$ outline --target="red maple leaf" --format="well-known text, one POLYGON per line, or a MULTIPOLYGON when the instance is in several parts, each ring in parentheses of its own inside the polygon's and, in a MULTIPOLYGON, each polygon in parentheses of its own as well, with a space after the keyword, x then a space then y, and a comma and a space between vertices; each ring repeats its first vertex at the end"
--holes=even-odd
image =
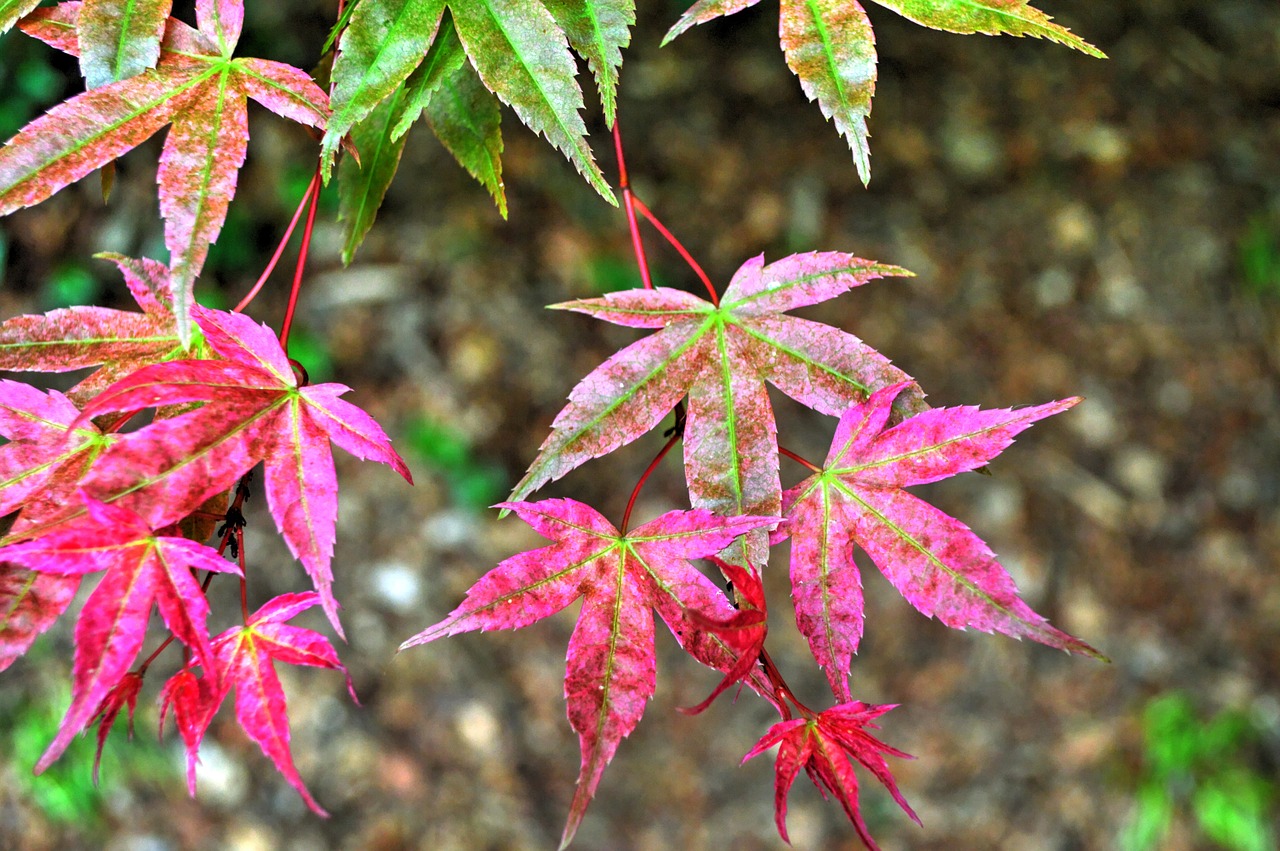
MULTIPOLYGON (((75 487, 91 463, 115 438, 103 434, 91 423, 73 427, 80 411, 59 391, 44 392, 17 382, 0 379, 0 435, 10 441, 0 447, 0 516, 20 511, 3 541, 9 544, 22 540, 33 519, 58 510, 74 497, 75 487)), ((38 636, 48 629, 69 606, 80 584, 80 577, 38 573, 0 558, 0 672, 24 654, 38 636)))
POLYGON ((875 392, 866 402, 852 406, 840 419, 824 469, 783 494, 786 522, 773 534, 774 543, 791 536, 791 575, 798 625, 838 699, 850 700, 846 673, 861 636, 864 616, 860 574, 853 557, 853 544, 860 546, 900 593, 921 612, 955 628, 972 628, 1032 639, 1060 649, 1097 656, 1090 646, 1050 626, 1018 597, 1015 584, 987 546, 966 525, 903 490, 982 467, 1012 443, 1014 436, 1038 420, 1073 407, 1078 398, 1022 409, 937 408, 916 415, 886 430, 893 402, 906 385, 894 385, 875 392))
POLYGON ((727 646, 737 655, 737 661, 708 697, 698 705, 688 708, 680 707, 679 711, 692 715, 705 711, 717 697, 735 683, 743 680, 751 674, 760 658, 767 635, 767 612, 765 595, 760 575, 753 567, 745 567, 724 561, 714 556, 706 558, 717 565, 730 582, 733 590, 736 613, 726 620, 719 621, 708 618, 699 612, 690 611, 689 616, 705 630, 722 638, 727 646))
MULTIPOLYGON (((0 447, 0 516, 21 508, 26 519, 41 515, 40 505, 52 502, 64 502, 73 495, 76 484, 91 464, 116 438, 102 434, 92 423, 79 423, 80 411, 66 396, 56 390, 45 392, 22 383, 0 379, 0 435, 10 441, 0 447)), ((6 540, 20 535, 25 524, 20 519, 6 540)))
POLYGON ((162 688, 159 697, 160 706, 159 715, 160 736, 163 736, 166 716, 172 711, 175 725, 183 741, 187 756, 187 778, 189 794, 194 798, 196 786, 196 770, 199 748, 209 724, 221 701, 221 691, 215 682, 217 671, 206 672, 206 676, 198 677, 189 667, 185 667, 168 679, 162 688))
MULTIPOLYGON (((223 225, 248 148, 247 98, 251 98, 281 116, 312 127, 323 127, 329 116, 327 96, 302 70, 263 59, 231 58, 244 20, 241 0, 200 0, 196 4, 198 30, 169 17, 155 66, 76 95, 26 126, 0 150, 0 215, 38 203, 135 147, 166 125, 172 124, 161 155, 158 176, 160 205, 172 274, 174 316, 178 337, 185 347, 191 340, 192 285, 223 225)), ((32 14, 23 25, 24 31, 78 57, 82 38, 91 43, 104 34, 93 27, 76 27, 84 5, 71 1, 32 14)), ((145 50, 160 36, 159 32, 129 33, 124 43, 115 45, 117 52, 141 44, 145 50)))
MULTIPOLYGON (((290 619, 320 602, 320 597, 313 592, 282 594, 265 604, 240 627, 229 629, 213 641, 221 687, 203 713, 180 728, 188 745, 189 783, 194 791, 194 776, 190 766, 193 756, 187 727, 199 727, 192 731, 197 748, 204 730, 231 689, 235 690, 235 712, 239 724, 316 814, 327 817, 328 813, 312 797, 294 766, 289 745, 290 735, 285 696, 273 662, 328 668, 343 671, 351 698, 358 703, 350 676, 327 639, 314 631, 284 624, 290 619)), ((187 683, 178 699, 190 700, 192 685, 187 683)))
POLYGON ((133 722, 138 696, 143 680, 142 675, 136 672, 128 672, 111 689, 104 698, 96 714, 99 725, 94 763, 92 773, 94 785, 98 783, 101 758, 109 733, 121 710, 127 708, 128 736, 132 740, 133 732, 133 722))
POLYGON ((79 306, 54 310, 42 315, 17 316, 0 324, 0 369, 16 371, 62 372, 97 366, 102 367, 68 391, 72 399, 85 400, 140 366, 183 354, 176 321, 170 308, 174 300, 167 267, 155 261, 105 254, 99 256, 116 263, 142 313, 91 306, 79 306))
POLYGON ((863 765, 887 788, 896 802, 918 825, 921 821, 902 796, 882 754, 911 759, 910 755, 889 746, 864 731, 875 727, 874 720, 897 705, 869 705, 855 700, 835 706, 809 718, 796 718, 776 723, 743 758, 743 763, 776 745, 780 745, 776 760, 775 801, 776 825, 783 840, 790 842, 786 828, 787 795, 800 771, 804 769, 821 792, 829 792, 838 800, 866 846, 873 851, 879 851, 860 814, 858 803, 858 784, 851 759, 863 765))
POLYGON ((269 509, 288 546, 312 578, 334 628, 342 635, 333 594, 331 565, 337 513, 337 484, 330 440, 357 457, 386 463, 411 482, 409 471, 378 424, 358 408, 338 398, 350 389, 334 382, 301 387, 273 331, 245 316, 195 306, 192 312, 209 348, 226 360, 175 360, 142 368, 100 394, 82 411, 81 420, 111 412, 129 412, 148 407, 206 402, 202 407, 123 436, 102 456, 84 482, 85 489, 104 502, 115 502, 137 512, 154 526, 177 522, 210 496, 224 491, 258 462, 265 462, 265 487, 269 509))
POLYGON ((620 532, 593 508, 566 498, 531 503, 504 503, 499 506, 513 511, 554 544, 508 558, 476 582, 463 601, 446 619, 402 643, 402 649, 471 630, 520 629, 562 610, 581 596, 584 602, 568 647, 565 692, 570 722, 580 738, 582 757, 580 773, 561 847, 571 841, 605 769, 621 741, 636 727, 655 688, 656 665, 652 609, 656 609, 683 648, 705 664, 723 669, 733 667, 737 658, 691 616, 694 611, 709 620, 724 621, 734 612, 721 592, 687 560, 717 553, 739 535, 776 522, 768 517, 721 517, 704 510, 670 512, 626 534, 620 532))
MULTIPOLYGON (((575 387, 532 465, 510 497, 517 500, 584 463, 628 443, 657 424, 688 393, 689 400, 684 435, 685 472, 692 505, 724 515, 776 515, 781 508, 776 427, 766 381, 803 404, 834 417, 875 389, 909 378, 882 355, 852 335, 831 326, 782 314, 787 310, 819 303, 883 275, 908 275, 907 271, 835 252, 796 254, 765 266, 762 255, 747 261, 735 274, 718 305, 675 289, 626 290, 595 299, 572 301, 553 307, 586 313, 617 324, 660 330, 613 355, 575 387)), ((899 403, 904 412, 924 408, 923 395, 914 384, 899 403)), ((762 540, 751 545, 746 557, 752 564, 764 564, 766 550, 762 540)))
POLYGON ((35 767, 37 774, 45 770, 93 719, 108 695, 126 675, 143 644, 153 604, 157 606, 168 629, 193 651, 206 672, 214 670, 214 659, 206 628, 209 605, 193 572, 199 570, 240 574, 239 568, 211 548, 185 538, 154 534, 151 527, 134 512, 84 496, 88 516, 71 526, 53 531, 30 542, 0 548, 0 560, 42 573, 73 577, 102 570, 106 572, 86 601, 75 628, 75 650, 71 702, 54 739, 35 767))

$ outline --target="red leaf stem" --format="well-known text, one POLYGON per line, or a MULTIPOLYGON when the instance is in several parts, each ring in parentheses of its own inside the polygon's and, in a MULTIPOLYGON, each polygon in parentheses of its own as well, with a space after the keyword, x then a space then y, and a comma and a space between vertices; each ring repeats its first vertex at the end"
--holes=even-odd
POLYGON ((620 528, 620 533, 625 535, 628 528, 631 514, 639 494, 647 480, 659 464, 682 436, 680 431, 676 430, 643 472, 632 491, 626 507, 620 528))
POLYGON ((320 178, 321 167, 318 162, 312 184, 316 188, 311 192, 307 221, 304 229, 289 300, 279 337, 281 349, 287 354, 287 343, 306 265, 320 194, 318 182, 320 178))
POLYGON ((240 313, 244 311, 257 295, 273 272, 289 241, 303 212, 311 198, 319 192, 319 178, 318 174, 313 177, 306 191, 300 200, 296 210, 270 261, 255 284, 248 293, 231 312, 240 313))
POLYGON ((619 175, 619 187, 623 196, 623 207, 627 220, 633 248, 644 289, 654 289, 640 233, 634 205, 637 200, 631 190, 623 150, 620 126, 615 115, 613 132, 619 175))
POLYGON ((815 473, 822 473, 821 468, 813 464, 801 456, 779 445, 778 449, 779 453, 804 466, 811 471, 815 473))
POLYGON ((707 274, 678 239, 674 235, 638 197, 631 195, 631 203, 659 232, 675 249, 700 279, 708 291, 711 303, 718 306, 719 302, 718 295, 707 274))

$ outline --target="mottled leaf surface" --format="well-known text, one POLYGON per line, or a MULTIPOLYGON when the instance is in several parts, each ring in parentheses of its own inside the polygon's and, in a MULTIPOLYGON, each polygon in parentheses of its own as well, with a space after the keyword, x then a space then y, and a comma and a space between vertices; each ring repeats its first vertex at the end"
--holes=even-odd
MULTIPOLYGON (((555 613, 582 597, 583 604, 569 645, 565 687, 570 722, 581 740, 582 764, 561 847, 572 839, 603 773, 622 739, 633 731, 655 689, 654 608, 686 650, 709 639, 699 623, 728 620, 733 611, 714 583, 688 563, 689 559, 712 555, 727 546, 738 535, 774 523, 769 517, 718 517, 706 511, 674 511, 623 534, 595 510, 575 500, 560 499, 531 503, 503 503, 553 544, 508 558, 475 583, 464 600, 447 618, 404 642, 402 649, 471 630, 520 629, 555 613)), ((733 665, 733 656, 726 656, 718 665, 733 665)))
MULTIPOLYGON (((772 515, 781 508, 776 429, 766 381, 807 406, 834 417, 873 390, 903 381, 908 376, 854 336, 818 323, 784 315, 780 311, 822 302, 882 275, 908 273, 845 254, 817 252, 790 257, 767 266, 759 256, 739 268, 718 306, 685 292, 663 288, 623 291, 599 298, 554 305, 627 326, 658 330, 614 355, 575 386, 532 466, 511 495, 519 499, 594 457, 606 454, 653 428, 687 393, 689 401, 684 443, 686 478, 693 505, 725 515, 772 515)), ((905 395, 907 406, 923 408, 922 393, 914 386, 905 395)), ((762 545, 746 553, 754 564, 764 563, 762 545)))
POLYGON ((876 77, 876 57, 874 35, 865 11, 854 0, 781 0, 780 39, 788 65, 796 75, 810 100, 817 100, 824 116, 834 121, 838 130, 850 144, 859 174, 864 184, 871 178, 866 119, 870 112, 876 77))
POLYGON ((545 7, 536 0, 457 0, 449 5, 463 47, 487 88, 512 107, 525 125, 548 139, 608 202, 617 204, 611 188, 596 164, 586 140, 586 128, 580 113, 584 105, 581 91, 575 78, 576 68, 565 34, 545 7))
POLYGON ((123 80, 155 67, 161 55, 161 44, 171 6, 171 0, 85 0, 80 14, 77 35, 81 69, 88 89, 123 80))
POLYGON ((72 528, 54 531, 31 542, 0 548, 0 561, 43 573, 72 577, 105 570, 104 575, 86 601, 76 626, 71 703, 52 742, 35 767, 38 774, 48 768, 97 714, 102 703, 126 675, 144 641, 153 603, 174 636, 190 647, 207 670, 213 670, 213 656, 205 626, 209 608, 193 570, 238 573, 240 569, 209 547, 183 538, 155 534, 147 523, 133 512, 86 498, 88 516, 72 528))
POLYGON ((0 0, 0 34, 7 32, 21 19, 32 11, 39 4, 40 0, 0 0))
POLYGON ((85 399, 142 365, 174 357, 183 352, 172 310, 173 296, 167 267, 155 261, 126 258, 118 255, 100 255, 118 266, 134 299, 142 309, 141 313, 89 306, 58 309, 42 315, 18 316, 0 323, 0 369, 15 371, 60 372, 95 367, 99 369, 76 385, 69 393, 73 398, 85 399))
POLYGON ((204 406, 123 436, 102 458, 84 484, 98 498, 130 507, 156 526, 178 521, 212 495, 227 490, 257 463, 264 462, 267 505, 286 543, 311 576, 327 614, 341 636, 331 570, 337 510, 337 486, 330 441, 358 457, 386 463, 409 480, 409 471, 380 427, 365 412, 338 398, 350 388, 332 383, 301 387, 273 331, 245 316, 195 307, 193 313, 210 349, 224 360, 182 360, 144 367, 95 398, 84 410, 82 417, 203 401, 204 406))
POLYGON ((630 42, 630 29, 635 23, 635 11, 634 0, 546 0, 545 4, 565 33, 573 49, 586 60, 596 80, 607 126, 612 127, 616 111, 616 96, 619 70, 623 61, 622 52, 630 42))
POLYGON ((862 633, 863 615, 859 573, 853 557, 853 543, 865 550, 890 582, 917 609, 951 627, 995 631, 1077 653, 1099 655, 1086 644, 1050 626, 1018 597, 1016 586, 988 548, 966 525, 903 490, 984 466, 1012 443, 1014 436, 1037 421, 1072 407, 1078 398, 1022 409, 935 408, 887 428, 894 399, 905 387, 896 385, 876 391, 865 403, 855 404, 841 417, 824 470, 786 492, 783 499, 787 521, 773 539, 792 538, 791 576, 799 626, 838 699, 848 700, 847 672, 862 633))

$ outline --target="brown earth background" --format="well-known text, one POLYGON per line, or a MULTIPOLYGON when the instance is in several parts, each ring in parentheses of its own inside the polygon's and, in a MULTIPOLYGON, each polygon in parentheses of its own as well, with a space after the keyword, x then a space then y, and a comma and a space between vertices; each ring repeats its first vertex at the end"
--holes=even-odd
MULTIPOLYGON (((963 37, 924 30, 872 5, 880 58, 870 189, 860 186, 845 144, 801 92, 777 48, 776 8, 769 2, 656 47, 680 6, 645 4, 623 70, 620 104, 634 186, 722 285, 747 257, 816 249, 846 251, 911 268, 918 278, 878 282, 804 313, 858 334, 918 379, 934 404, 1020 405, 1083 394, 1079 408, 1037 426, 992 465, 993 477, 964 476, 917 491, 967 522, 999 553, 1033 607, 1112 657, 1109 666, 1003 637, 954 632, 920 616, 869 568, 867 633, 851 679, 860 699, 903 704, 883 719, 883 738, 918 758, 892 767, 925 826, 915 827, 864 774, 863 811, 885 849, 1121 849, 1126 825, 1164 798, 1173 818, 1159 849, 1264 846, 1215 845, 1198 824, 1191 801, 1228 767, 1261 791, 1262 821, 1276 835, 1280 724, 1280 10, 1274 0, 1046 2, 1040 6, 1112 56, 1103 62, 1032 39, 963 37), (1183 699, 1192 740, 1225 717, 1240 725, 1218 757, 1164 781, 1153 766, 1161 742, 1144 736, 1144 711, 1183 699)), ((133 744, 114 733, 98 791, 89 784, 90 736, 44 779, 29 774, 65 705, 72 635, 69 618, 2 676, 0 752, 0 847, 28 849, 553 849, 578 773, 577 742, 564 716, 561 680, 573 610, 522 632, 463 636, 394 656, 397 643, 445 615, 482 571, 541 540, 520 523, 475 507, 501 498, 531 460, 573 383, 636 333, 542 306, 636 283, 623 215, 599 201, 557 154, 506 115, 507 223, 423 127, 415 130, 382 216, 351 269, 343 270, 332 212, 318 228, 300 316, 313 377, 344 382, 396 438, 418 481, 411 489, 384 468, 339 458, 342 500, 335 570, 351 643, 340 649, 364 705, 352 706, 336 673, 284 669, 299 771, 333 818, 315 819, 223 710, 207 741, 198 800, 187 799, 173 734, 155 745, 155 707, 145 691, 133 744)), ((605 775, 575 849, 783 849, 773 825, 771 758, 737 763, 772 720, 769 708, 749 693, 692 719, 673 712, 704 697, 718 677, 689 660, 661 633, 657 697, 605 775)), ((162 258, 151 142, 122 160, 113 199, 103 206, 96 178, 0 222, 0 317, 81 299, 124 306, 127 295, 110 265, 88 259, 101 249, 162 258)), ((232 217, 201 283, 206 297, 234 304, 255 279, 307 181, 314 143, 260 110, 232 217)), ((14 32, 0 39, 0 112, 5 136, 62 95, 67 63, 14 32)), ((252 3, 241 52, 311 66, 333 10, 314 2, 252 3)), ((656 433, 544 490, 589 502, 614 518, 661 439, 656 433)), ((806 701, 824 701, 824 686, 793 626, 782 546, 769 567, 773 656, 806 701)), ((843 814, 801 778, 791 796, 790 829, 796 849, 858 848, 843 814)), ((257 597, 304 588, 305 578, 280 547, 260 499, 251 503, 249 557, 257 597)), ((775 396, 784 443, 810 458, 822 458, 833 422, 775 396)), ((686 505, 678 463, 668 463, 644 492, 639 518, 686 505)), ((697 290, 693 275, 654 237, 648 246, 661 283, 697 290)), ((256 318, 278 324, 288 286, 285 269, 254 306, 256 318)), ((592 103, 593 140, 604 169, 614 169, 609 140, 592 103)), ((784 463, 784 485, 799 480, 800 468, 784 463)), ((238 612, 229 584, 219 611, 238 612)))

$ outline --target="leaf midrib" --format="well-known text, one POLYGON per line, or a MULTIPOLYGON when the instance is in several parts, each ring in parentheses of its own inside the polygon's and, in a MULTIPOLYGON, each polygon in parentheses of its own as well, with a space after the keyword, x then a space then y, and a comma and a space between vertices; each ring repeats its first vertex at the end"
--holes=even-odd
MULTIPOLYGON (((1044 632, 1040 625, 1031 623, 1015 614, 1005 605, 996 601, 987 592, 960 573, 952 569, 938 558, 933 552, 923 545, 907 530, 863 499, 856 489, 850 487, 844 482, 838 479, 833 479, 832 484, 858 506, 867 515, 872 517, 889 530, 899 539, 914 549, 938 570, 946 575, 967 593, 982 600, 992 608, 1011 620, 1037 632, 1044 632)), ((901 490, 901 488, 882 488, 886 490, 901 490)))

